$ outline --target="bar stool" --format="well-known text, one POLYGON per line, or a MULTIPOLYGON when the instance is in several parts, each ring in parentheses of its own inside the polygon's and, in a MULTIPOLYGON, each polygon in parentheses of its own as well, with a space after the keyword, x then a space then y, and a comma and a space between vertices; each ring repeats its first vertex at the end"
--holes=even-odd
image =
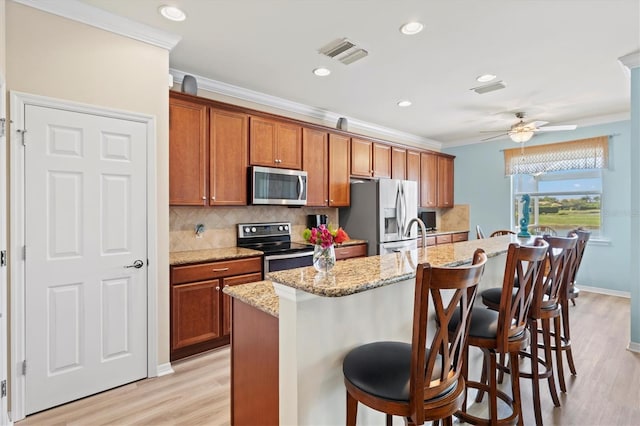
POLYGON ((507 235, 513 235, 517 234, 513 231, 509 230, 496 230, 490 234, 490 238, 493 237, 507 235))
POLYGON ((478 239, 482 239, 486 238, 484 233, 480 226, 481 225, 476 225, 476 238, 478 239))
POLYGON ((358 401, 387 415, 387 425, 391 425, 393 415, 404 416, 410 425, 422 425, 426 421, 443 420, 443 424, 452 425, 452 414, 460 409, 463 401, 465 382, 461 374, 464 349, 468 333, 469 314, 477 293, 477 287, 483 273, 487 257, 483 250, 477 249, 474 254, 472 265, 458 268, 437 268, 427 264, 419 264, 416 271, 412 343, 394 342, 376 342, 357 347, 347 354, 343 362, 343 372, 347 395, 347 425, 355 425, 358 401), (431 343, 431 348, 427 348, 427 327, 430 297, 433 304, 436 322, 436 330, 431 343), (449 326, 453 316, 457 319, 458 325, 451 333, 449 326))
MULTIPOLYGON (((508 249, 500 303, 498 311, 477 307, 473 307, 469 329, 468 346, 478 347, 483 352, 484 358, 481 382, 468 381, 468 347, 465 352, 464 375, 468 388, 474 388, 480 391, 476 402, 480 402, 484 392, 488 392, 489 418, 482 418, 469 414, 466 409, 467 392, 465 390, 465 402, 462 409, 454 415, 468 424, 488 424, 497 425, 518 423, 523 424, 519 383, 519 368, 514 368, 511 377, 511 397, 497 388, 497 354, 509 354, 510 365, 518 365, 518 353, 529 345, 530 335, 527 329, 528 315, 532 300, 534 287, 541 282, 548 245, 543 239, 539 238, 534 241, 534 246, 523 246, 513 243, 509 245, 508 249), (513 411, 508 417, 498 418, 498 398, 505 402, 513 411), (520 283, 519 287, 513 286, 516 281, 520 283)), ((456 330, 457 323, 455 314, 449 325, 450 331, 456 330)))
POLYGON ((533 235, 541 235, 539 236, 546 235, 557 236, 557 231, 551 227, 543 225, 531 225, 533 226, 529 226, 529 232, 533 235))
MULTIPOLYGON (((561 314, 560 295, 564 290, 572 268, 578 236, 570 233, 570 237, 553 237, 546 234, 543 238, 548 243, 547 260, 545 266, 545 276, 540 285, 535 287, 528 322, 529 331, 534 337, 530 346, 530 352, 521 351, 519 356, 531 359, 531 373, 519 371, 519 376, 532 379, 533 401, 536 424, 541 426, 542 420, 540 401, 540 379, 547 379, 550 393, 555 406, 560 406, 553 371, 551 336, 551 320, 554 319, 554 327, 561 314), (538 349, 544 349, 544 358, 538 357, 538 349), (539 345, 537 337, 538 333, 542 335, 543 343, 539 345), (537 328, 540 320, 541 327, 537 328), (539 371, 541 366, 544 371, 539 371)), ((502 294, 502 289, 488 289, 481 293, 482 301, 489 309, 498 310, 502 294)), ((506 367, 502 366, 500 370, 511 371, 506 367)))
POLYGON ((579 289, 575 286, 576 278, 583 256, 586 246, 591 234, 591 232, 581 228, 577 228, 569 233, 575 233, 578 238, 575 250, 575 254, 573 262, 571 266, 565 287, 560 294, 561 316, 561 326, 559 321, 554 321, 554 328, 556 359, 558 378, 561 391, 566 393, 566 385, 564 375, 563 360, 562 353, 566 353, 567 361, 572 376, 577 374, 572 354, 571 345, 570 329, 569 310, 569 299, 575 305, 574 299, 579 296, 579 289))

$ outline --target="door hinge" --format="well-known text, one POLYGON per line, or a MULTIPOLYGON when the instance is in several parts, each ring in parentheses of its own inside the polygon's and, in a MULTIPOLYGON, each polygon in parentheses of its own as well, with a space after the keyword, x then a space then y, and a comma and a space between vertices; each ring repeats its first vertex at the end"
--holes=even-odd
POLYGON ((7 396, 7 387, 6 380, 2 380, 0 383, 0 397, 4 398, 5 397, 7 396))
POLYGON ((26 129, 24 130, 17 129, 16 131, 21 135, 21 141, 23 146, 26 146, 25 134, 27 131, 26 129))
POLYGON ((1 137, 5 136, 6 132, 6 119, 4 118, 0 118, 0 137, 1 137))
POLYGON ((0 267, 7 266, 7 254, 6 250, 1 250, 0 253, 0 267))
POLYGON ((22 364, 22 375, 26 375, 27 368, 27 364, 25 359, 22 364))

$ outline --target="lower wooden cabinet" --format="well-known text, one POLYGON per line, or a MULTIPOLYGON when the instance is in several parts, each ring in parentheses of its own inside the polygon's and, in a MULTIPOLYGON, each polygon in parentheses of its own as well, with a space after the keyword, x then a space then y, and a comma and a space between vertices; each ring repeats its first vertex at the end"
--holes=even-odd
POLYGON ((363 243, 361 244, 355 244, 335 247, 335 252, 336 260, 341 260, 360 257, 367 257, 367 243, 363 243))
POLYGON ((217 347, 228 344, 231 326, 229 297, 222 293, 223 286, 236 285, 262 280, 262 261, 260 257, 176 266, 171 267, 170 323, 171 345, 170 357, 172 361, 217 347))

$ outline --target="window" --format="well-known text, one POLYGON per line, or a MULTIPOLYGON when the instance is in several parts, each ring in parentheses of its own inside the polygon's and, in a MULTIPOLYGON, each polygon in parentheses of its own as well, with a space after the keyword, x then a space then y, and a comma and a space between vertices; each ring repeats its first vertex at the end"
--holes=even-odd
POLYGON ((592 231, 592 238, 602 236, 602 170, 608 166, 608 137, 597 137, 575 141, 527 147, 505 150, 505 174, 512 177, 512 216, 517 226, 522 214, 522 196, 527 193, 530 197, 529 214, 529 225, 543 225, 552 227, 561 235, 565 235, 570 230, 582 226, 592 231))
POLYGON ((587 228, 591 231, 594 238, 602 235, 602 172, 599 168, 590 170, 570 170, 541 173, 536 175, 512 174, 514 220, 517 225, 522 214, 522 204, 521 199, 523 194, 530 194, 530 225, 543 225, 553 227, 561 236, 567 234, 567 232, 580 226, 587 228))

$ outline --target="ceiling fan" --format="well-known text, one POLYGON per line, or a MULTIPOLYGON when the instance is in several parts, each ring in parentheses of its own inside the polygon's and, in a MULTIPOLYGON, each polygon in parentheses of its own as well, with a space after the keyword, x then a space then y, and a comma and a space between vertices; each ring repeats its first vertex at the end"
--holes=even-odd
POLYGON ((515 142, 520 143, 524 143, 531 139, 536 132, 540 132, 563 131, 576 129, 577 125, 567 125, 545 126, 549 123, 545 121, 534 121, 527 123, 524 122, 525 112, 516 112, 515 115, 520 121, 515 124, 508 130, 504 130, 504 133, 486 138, 481 140, 485 141, 507 135, 515 142))

